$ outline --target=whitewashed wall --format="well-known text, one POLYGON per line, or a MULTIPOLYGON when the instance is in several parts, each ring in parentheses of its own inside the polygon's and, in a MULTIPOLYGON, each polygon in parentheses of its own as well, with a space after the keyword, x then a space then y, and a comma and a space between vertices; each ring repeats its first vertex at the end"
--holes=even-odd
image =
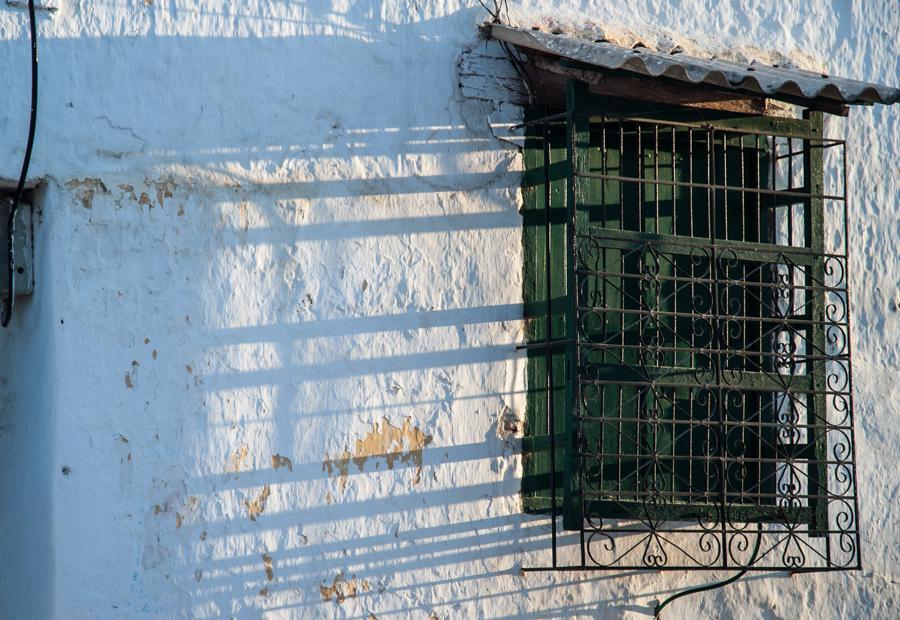
MULTIPOLYGON (((36 287, 0 340, 0 610, 8 618, 647 618, 653 600, 710 578, 705 574, 520 574, 547 532, 518 507, 520 463, 513 431, 523 414, 523 365, 513 349, 521 334, 520 153, 492 137, 479 107, 461 101, 455 71, 460 51, 476 42, 475 27, 485 16, 478 3, 437 0, 206 0, 40 0, 60 7, 54 15, 40 14, 41 112, 31 177, 47 179, 36 218, 36 287), (395 451, 404 453, 392 463, 377 455, 395 451)), ((900 467, 900 262, 900 109, 854 109, 848 122, 829 126, 850 139, 859 476, 865 571, 827 576, 753 575, 736 586, 675 602, 669 618, 893 618, 900 603, 900 467)), ((896 83, 900 74, 900 5, 894 0, 730 0, 565 1, 529 1, 513 7, 514 18, 525 24, 549 16, 575 25, 586 21, 692 39, 708 50, 755 47, 811 60, 840 75, 896 83)), ((0 177, 17 176, 27 125, 27 14, 0 4, 0 177)))

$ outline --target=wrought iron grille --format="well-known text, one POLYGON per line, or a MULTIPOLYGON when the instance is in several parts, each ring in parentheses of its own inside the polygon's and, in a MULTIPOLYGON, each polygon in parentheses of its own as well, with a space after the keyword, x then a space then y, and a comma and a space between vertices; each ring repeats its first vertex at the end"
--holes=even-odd
POLYGON ((529 122, 526 129, 526 310, 529 314, 529 428, 523 489, 527 509, 550 515, 549 561, 538 569, 725 569, 816 571, 860 568, 851 388, 844 141, 823 138, 821 113, 806 113, 803 119, 708 119, 701 122, 634 118, 591 107, 592 102, 572 85, 567 114, 529 122))

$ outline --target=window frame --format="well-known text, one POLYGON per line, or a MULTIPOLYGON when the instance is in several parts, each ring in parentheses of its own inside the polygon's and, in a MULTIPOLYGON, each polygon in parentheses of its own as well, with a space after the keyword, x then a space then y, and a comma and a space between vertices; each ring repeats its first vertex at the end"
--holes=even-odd
MULTIPOLYGON (((583 481, 578 478, 579 428, 570 415, 575 410, 577 398, 573 369, 577 368, 575 321, 575 296, 566 293, 575 289, 575 271, 565 265, 575 263, 575 235, 586 214, 576 206, 587 203, 585 185, 574 182, 575 176, 588 173, 589 160, 579 154, 579 145, 590 142, 590 117, 594 114, 629 117, 656 112, 652 106, 638 106, 637 114, 633 103, 589 95, 584 84, 572 80, 568 86, 566 115, 550 115, 548 110, 531 110, 526 114, 523 189, 523 246, 525 250, 523 273, 526 326, 527 376, 526 435, 523 440, 523 505, 527 512, 549 514, 553 520, 554 564, 556 557, 556 519, 562 515, 563 530, 582 531, 592 510, 583 502, 583 481), (557 146, 561 131, 566 147, 557 146), (554 119, 552 123, 537 122, 541 117, 554 119)), ((766 117, 736 117, 714 112, 682 109, 662 111, 666 121, 692 123, 702 120, 703 126, 730 131, 760 131, 805 140, 804 178, 814 180, 809 187, 806 240, 813 251, 822 252, 823 223, 821 212, 822 175, 822 150, 808 147, 816 140, 822 140, 822 113, 805 111, 803 120, 766 117)), ((823 501, 806 510, 805 520, 811 537, 828 535, 828 501, 823 501)), ((818 465, 808 475, 818 481, 827 479, 824 430, 814 438, 818 465)), ((815 295, 812 312, 824 315, 824 295, 815 295)), ((625 518, 630 515, 612 513, 593 517, 625 518)), ((824 411, 824 387, 816 394, 824 411)), ((661 519, 679 519, 673 511, 661 515, 661 519)), ((766 520, 748 513, 745 522, 766 520)), ((814 373, 817 386, 826 380, 818 373, 814 373)), ((818 337, 824 337, 823 329, 818 329, 818 337)))

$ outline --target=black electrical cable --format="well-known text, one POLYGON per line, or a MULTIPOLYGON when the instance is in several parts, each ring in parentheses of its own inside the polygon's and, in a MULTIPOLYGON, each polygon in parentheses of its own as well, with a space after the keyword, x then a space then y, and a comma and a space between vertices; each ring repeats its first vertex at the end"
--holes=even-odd
POLYGON ((28 0, 28 5, 31 51, 31 106, 29 130, 25 153, 14 199, 9 215, 7 227, 8 261, 8 294, 0 321, 3 328, 7 327, 11 319, 15 293, 15 255, 14 251, 15 219, 24 190, 31 158, 35 134, 37 115, 38 85, 38 63, 35 9, 34 0, 28 0))
POLYGON ((507 20, 509 16, 508 0, 494 0, 494 10, 492 10, 485 4, 483 0, 478 0, 481 5, 492 17, 492 23, 502 23, 502 13, 505 7, 507 15, 507 20))
POLYGON ((757 536, 755 545, 748 566, 733 576, 725 580, 693 588, 676 593, 657 605, 654 611, 654 618, 658 618, 663 608, 676 599, 693 594, 723 587, 735 582, 746 574, 750 565, 756 561, 761 542, 762 534, 762 525, 758 524, 757 536))

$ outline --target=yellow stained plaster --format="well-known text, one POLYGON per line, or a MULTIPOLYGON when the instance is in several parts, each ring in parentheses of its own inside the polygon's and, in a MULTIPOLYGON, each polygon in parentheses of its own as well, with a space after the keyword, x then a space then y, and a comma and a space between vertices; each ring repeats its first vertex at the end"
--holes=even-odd
POLYGON ((397 459, 404 464, 412 462, 416 469, 413 484, 418 484, 421 478, 422 458, 423 449, 433 441, 433 436, 412 425, 412 418, 407 417, 401 427, 393 426, 387 418, 373 424, 372 429, 361 438, 356 440, 353 453, 346 448, 338 458, 332 459, 327 455, 322 467, 331 476, 336 470, 340 477, 340 487, 343 492, 346 488, 349 464, 352 461, 362 473, 368 460, 374 458, 384 459, 388 468, 392 470, 397 459))

